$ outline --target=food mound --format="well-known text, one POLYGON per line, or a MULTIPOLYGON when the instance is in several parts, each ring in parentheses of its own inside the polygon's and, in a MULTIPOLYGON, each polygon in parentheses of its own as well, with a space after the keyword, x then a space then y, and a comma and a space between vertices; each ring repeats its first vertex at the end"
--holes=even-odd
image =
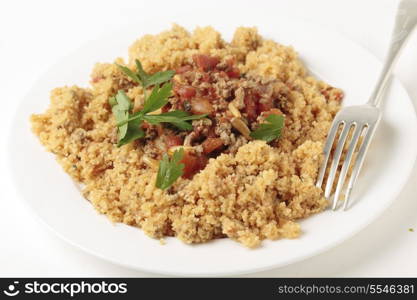
POLYGON ((296 221, 323 210, 327 205, 321 189, 314 186, 321 159, 323 144, 333 118, 340 106, 343 95, 341 91, 308 75, 293 49, 262 38, 254 28, 238 28, 229 44, 212 27, 198 28, 192 33, 175 24, 172 29, 157 35, 145 35, 130 47, 128 64, 121 59, 111 64, 97 64, 92 72, 90 88, 81 88, 76 86, 56 88, 51 92, 51 104, 45 113, 31 116, 33 130, 47 150, 53 153, 66 172, 83 186, 83 193, 96 209, 114 221, 138 227, 154 238, 174 236, 187 243, 200 243, 219 238, 229 237, 248 247, 257 247, 263 239, 294 238, 300 236, 300 226, 296 221))

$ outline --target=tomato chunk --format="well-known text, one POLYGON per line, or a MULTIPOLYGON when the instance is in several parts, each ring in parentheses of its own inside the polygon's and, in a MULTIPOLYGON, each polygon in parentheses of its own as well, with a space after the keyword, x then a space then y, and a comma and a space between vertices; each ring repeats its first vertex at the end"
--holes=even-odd
POLYGON ((144 122, 139 126, 143 129, 146 130, 150 128, 151 126, 149 123, 145 122, 144 122))
POLYGON ((216 57, 214 57, 202 54, 197 54, 193 56, 193 59, 197 66, 203 70, 203 71, 207 71, 211 70, 215 68, 219 62, 219 59, 216 57))
POLYGON ((192 98, 196 95, 196 89, 194 87, 190 86, 183 86, 178 89, 178 93, 182 99, 184 99, 188 100, 192 98))
POLYGON ((179 146, 183 144, 183 140, 180 136, 174 135, 167 135, 163 137, 166 145, 168 149, 172 147, 179 146))
POLYGON ((186 152, 185 151, 183 159, 182 158, 181 163, 185 163, 184 164, 183 174, 182 177, 188 179, 192 178, 195 174, 206 166, 208 160, 206 156, 202 155, 199 155, 199 156, 186 152))
POLYGON ((167 112, 172 108, 172 104, 171 103, 167 103, 166 105, 161 108, 161 110, 163 113, 167 112))
POLYGON ((208 137, 202 144, 203 150, 205 154, 208 154, 218 149, 223 146, 223 141, 219 138, 212 138, 208 137))
POLYGON ((246 93, 244 99, 245 108, 244 109, 247 115, 248 120, 252 122, 256 120, 257 116, 257 103, 259 99, 259 95, 251 93, 246 93))
POLYGON ((272 114, 279 115, 283 115, 282 111, 280 109, 276 108, 274 108, 270 109, 271 110, 265 112, 264 115, 266 117, 272 114))
POLYGON ((181 67, 177 68, 175 72, 177 73, 175 74, 181 74, 192 70, 192 66, 188 65, 183 65, 185 66, 179 66, 181 67))
POLYGON ((233 68, 230 70, 226 71, 227 76, 230 78, 239 78, 240 76, 240 72, 238 68, 233 68))
POLYGON ((156 126, 155 124, 158 134, 158 136, 162 136, 164 132, 163 130, 163 126, 161 124, 157 124, 156 126))
POLYGON ((208 73, 203 73, 203 75, 201 79, 202 82, 205 82, 210 83, 212 79, 211 78, 210 74, 208 73))
POLYGON ((273 99, 268 99, 266 102, 264 98, 262 102, 260 100, 257 106, 257 111, 258 115, 262 113, 263 112, 271 110, 273 107, 273 99))

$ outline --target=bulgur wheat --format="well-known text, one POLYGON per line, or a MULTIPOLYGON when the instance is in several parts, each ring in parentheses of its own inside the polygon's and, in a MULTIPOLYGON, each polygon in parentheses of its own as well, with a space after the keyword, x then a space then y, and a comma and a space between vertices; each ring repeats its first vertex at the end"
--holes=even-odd
MULTIPOLYGON (((136 110, 143 106, 143 89, 135 84, 113 63, 100 63, 95 66, 91 76, 91 87, 66 86, 54 89, 51 94, 51 102, 47 112, 31 116, 33 130, 47 150, 55 154, 58 162, 71 177, 84 185, 83 194, 99 212, 104 214, 113 221, 139 227, 148 235, 161 240, 166 236, 174 236, 187 243, 200 243, 227 236, 249 247, 258 247, 263 239, 297 238, 302 230, 296 221, 322 211, 328 204, 322 194, 322 190, 314 185, 322 155, 322 147, 333 118, 339 108, 343 94, 340 90, 310 76, 292 48, 262 38, 255 28, 237 28, 231 43, 225 42, 219 33, 210 27, 198 28, 191 33, 175 24, 172 29, 156 35, 147 35, 141 38, 130 47, 127 65, 133 69, 135 59, 139 59, 147 72, 175 69, 193 64, 193 56, 203 54, 218 58, 220 64, 232 60, 237 69, 232 71, 244 75, 248 83, 254 82, 267 86, 272 82, 282 95, 279 109, 285 116, 285 124, 281 138, 270 143, 258 140, 252 140, 236 132, 231 139, 232 126, 225 124, 219 130, 216 145, 224 145, 230 148, 207 160, 207 165, 190 179, 180 178, 168 189, 163 191, 155 187, 158 159, 144 142, 131 143, 119 148, 115 145, 117 130, 108 100, 120 89, 124 89, 133 102, 136 110), (220 130, 226 130, 228 134, 222 134, 220 130)), ((239 98, 242 90, 235 89, 232 95, 227 91, 217 97, 233 98, 233 117, 240 117, 240 110, 246 105, 239 98)), ((212 126, 210 121, 199 120, 192 124, 196 127, 212 126)), ((186 143, 193 145, 191 136, 186 143)), ((176 75, 173 80, 184 80, 176 75)), ((120 58, 115 62, 125 64, 120 58)))

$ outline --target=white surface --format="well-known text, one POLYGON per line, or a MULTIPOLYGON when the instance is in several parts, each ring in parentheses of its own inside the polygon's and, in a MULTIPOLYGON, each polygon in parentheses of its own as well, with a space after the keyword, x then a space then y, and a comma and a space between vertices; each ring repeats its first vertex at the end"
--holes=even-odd
MULTIPOLYGON (((83 43, 107 31, 124 25, 137 18, 148 7, 161 4, 123 2, 114 8, 114 3, 104 4, 92 1, 82 5, 72 2, 67 4, 39 1, 35 3, 14 1, 7 3, 2 2, 0 9, 1 30, 0 53, 2 57, 2 102, 4 114, 1 130, 7 132, 10 119, 10 112, 15 109, 17 100, 24 94, 37 77, 57 59, 83 43), (93 17, 94 9, 100 9, 100 13, 93 17)), ((414 180, 409 183, 401 195, 384 215, 355 237, 332 250, 302 262, 276 270, 255 274, 253 276, 416 276, 417 262, 416 258, 417 248, 416 233, 409 232, 408 227, 416 228, 417 201, 413 201, 417 190, 414 170, 414 180)), ((128 270, 103 262, 66 245, 41 226, 17 198, 10 186, 8 174, 1 172, 2 187, 0 207, 3 213, 0 223, 2 242, 0 246, 0 276, 148 276, 150 275, 128 270)), ((278 1, 273 5, 278 12, 299 16, 320 23, 330 25, 358 42, 382 58, 388 39, 396 1, 313 1, 278 1), (372 14, 372 23, 368 20, 372 14)), ((417 49, 417 38, 415 34, 401 59, 397 74, 407 88, 410 95, 416 100, 417 59, 415 54, 417 49)), ((263 9, 271 10, 272 1, 261 1, 259 9, 250 8, 260 14, 263 9)), ((5 163, 2 154, 0 165, 3 172, 5 163)), ((248 10, 250 2, 240 1, 248 10)), ((167 2, 163 14, 169 14, 167 2)), ((205 8, 196 11, 206 12, 205 8)))
MULTIPOLYGON (((299 261, 333 247, 359 231, 377 217, 397 196, 406 182, 411 171, 413 162, 417 156, 417 142, 414 138, 417 127, 417 119, 410 100, 404 88, 396 81, 391 86, 384 109, 384 117, 375 138, 363 171, 352 195, 352 207, 346 212, 333 213, 329 210, 301 222, 304 233, 296 240, 265 241, 259 249, 249 250, 228 239, 222 239, 209 243, 192 246, 187 245, 174 238, 166 238, 167 244, 162 247, 158 241, 151 239, 135 228, 119 224, 113 226, 103 215, 99 215, 83 197, 75 185, 56 163, 53 155, 46 152, 31 132, 28 120, 32 113, 43 111, 49 104, 49 94, 53 87, 68 84, 86 85, 89 80, 89 67, 100 61, 112 61, 116 55, 125 54, 128 46, 138 36, 151 32, 159 32, 170 26, 170 22, 159 20, 142 20, 133 28, 127 28, 99 38, 83 46, 61 60, 39 78, 18 107, 18 113, 12 124, 19 139, 10 138, 9 143, 13 179, 19 193, 27 203, 53 231, 71 243, 97 256, 124 266, 165 274, 222 276, 239 274, 268 269, 299 261)), ((231 17, 218 12, 215 20, 209 17, 199 16, 197 20, 189 15, 176 15, 174 19, 192 31, 197 23, 202 26, 210 24, 220 31, 225 38, 234 32, 233 24, 245 22, 257 26, 261 34, 300 49, 300 56, 311 70, 332 85, 343 88, 345 94, 344 105, 361 105, 368 98, 381 66, 375 58, 361 47, 330 30, 295 18, 264 14, 258 17, 243 13, 234 17, 231 25, 224 21, 231 17), (361 70, 365 64, 367 69, 361 70)))

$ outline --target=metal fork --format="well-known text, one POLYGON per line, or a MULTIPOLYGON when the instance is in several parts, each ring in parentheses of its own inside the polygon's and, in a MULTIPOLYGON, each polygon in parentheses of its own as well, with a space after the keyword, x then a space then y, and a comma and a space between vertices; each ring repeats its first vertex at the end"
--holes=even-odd
POLYGON ((334 152, 324 193, 326 199, 330 198, 339 164, 344 148, 347 147, 347 153, 340 172, 332 204, 332 209, 336 210, 341 193, 344 186, 350 168, 352 168, 352 172, 350 176, 343 202, 343 210, 347 209, 352 190, 357 180, 358 175, 364 161, 365 156, 382 114, 380 107, 383 94, 394 65, 398 57, 401 50, 417 22, 417 0, 402 0, 399 4, 394 27, 388 52, 382 71, 372 94, 369 100, 365 105, 345 107, 340 110, 333 121, 324 149, 324 161, 319 171, 316 186, 320 187, 322 186, 332 148, 337 134, 341 129, 336 148, 334 152), (351 167, 352 160, 357 150, 356 160, 351 167), (352 136, 348 145, 347 139, 350 131, 352 136))

